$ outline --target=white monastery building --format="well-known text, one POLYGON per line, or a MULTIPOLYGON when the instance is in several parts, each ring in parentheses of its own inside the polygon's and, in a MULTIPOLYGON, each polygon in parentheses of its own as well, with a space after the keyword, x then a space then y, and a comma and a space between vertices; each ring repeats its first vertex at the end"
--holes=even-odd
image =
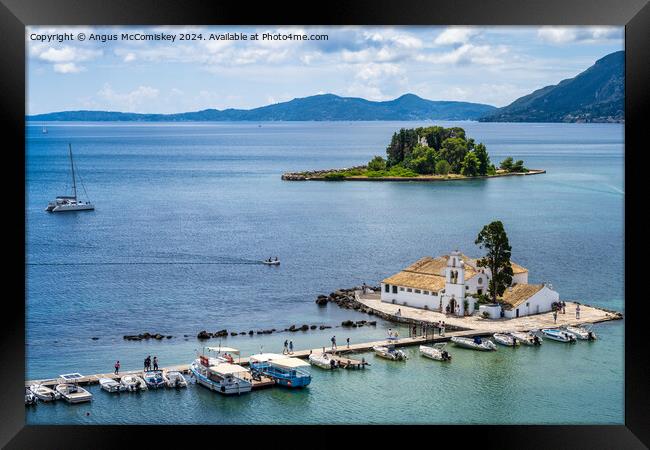
MULTIPOLYGON (((476 307, 476 300, 473 295, 487 293, 491 273, 489 268, 478 267, 476 259, 470 258, 455 250, 449 255, 422 258, 400 272, 381 281, 381 300, 385 302, 438 311, 461 316, 474 314, 476 307)), ((511 261, 513 272, 512 285, 505 291, 500 304, 480 305, 479 313, 487 313, 490 318, 512 318, 551 311, 553 302, 559 302, 559 294, 546 284, 528 284, 528 270, 511 261)))

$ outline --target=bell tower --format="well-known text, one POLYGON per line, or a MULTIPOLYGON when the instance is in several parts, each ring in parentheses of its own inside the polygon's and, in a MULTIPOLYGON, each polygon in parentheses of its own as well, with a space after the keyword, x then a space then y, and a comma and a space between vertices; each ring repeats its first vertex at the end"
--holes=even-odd
POLYGON ((449 255, 447 262, 447 266, 445 270, 446 281, 445 286, 445 298, 443 302, 445 304, 444 308, 449 305, 451 314, 464 315, 465 287, 465 269, 461 254, 457 249, 449 255))

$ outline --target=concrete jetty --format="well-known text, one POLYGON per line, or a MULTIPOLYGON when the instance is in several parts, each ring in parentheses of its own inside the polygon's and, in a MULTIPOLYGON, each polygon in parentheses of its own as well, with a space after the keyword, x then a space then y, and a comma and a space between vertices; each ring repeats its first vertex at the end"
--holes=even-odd
MULTIPOLYGON (((389 341, 385 339, 376 341, 340 345, 333 349, 329 346, 295 351, 287 356, 305 359, 312 353, 319 354, 323 352, 323 347, 328 354, 333 351, 336 359, 340 361, 342 365, 360 365, 361 361, 351 359, 345 355, 372 351, 372 347, 392 344, 399 347, 450 341, 451 337, 458 336, 470 337, 477 336, 486 336, 492 333, 477 330, 445 332, 445 335, 434 335, 430 333, 426 336, 404 337, 389 341)), ((100 378, 109 378, 119 381, 124 375, 142 375, 142 370, 121 371, 118 375, 111 373, 96 374, 85 376, 77 380, 79 385, 98 384, 100 378)), ((59 383, 58 378, 25 381, 25 387, 34 384, 42 384, 50 387, 59 383)), ((189 363, 161 368, 160 370, 167 371, 179 371, 185 374, 189 373, 189 363)), ((253 390, 258 389, 275 384, 272 380, 262 378, 262 380, 253 380, 253 390)), ((235 363, 246 367, 250 362, 248 357, 235 358, 235 363)))

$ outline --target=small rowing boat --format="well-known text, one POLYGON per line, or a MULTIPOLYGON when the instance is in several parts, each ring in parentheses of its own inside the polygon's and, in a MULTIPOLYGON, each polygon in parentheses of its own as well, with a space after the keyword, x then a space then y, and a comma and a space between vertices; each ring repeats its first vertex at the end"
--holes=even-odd
POLYGON ((329 370, 333 369, 337 367, 336 360, 326 353, 313 353, 308 356, 309 363, 322 369, 329 370))
POLYGON ((147 390, 147 386, 144 380, 140 377, 136 375, 125 375, 121 378, 120 383, 126 391, 130 391, 147 390))
POLYGON ((476 350, 483 351, 493 351, 497 350, 496 345, 491 341, 487 339, 482 339, 478 336, 472 339, 464 337, 455 337, 457 336, 451 338, 451 342, 460 347, 476 350))
POLYGON ((501 345, 502 345, 510 347, 514 347, 519 345, 519 342, 512 336, 507 334, 499 333, 495 333, 493 336, 495 342, 501 345))
POLYGON ((420 354, 425 357, 435 360, 442 361, 451 361, 451 356, 445 349, 446 343, 438 343, 431 347, 422 345, 419 348, 420 354))
POLYGON ((99 380, 100 388, 110 393, 118 393, 126 388, 118 382, 110 378, 100 378, 99 380))
POLYGON ((165 375, 167 387, 174 388, 178 388, 187 387, 188 384, 185 378, 180 371, 168 371, 165 375))
POLYGON ((548 338, 559 342, 572 343, 576 342, 575 336, 565 331, 558 329, 542 329, 541 332, 548 338))

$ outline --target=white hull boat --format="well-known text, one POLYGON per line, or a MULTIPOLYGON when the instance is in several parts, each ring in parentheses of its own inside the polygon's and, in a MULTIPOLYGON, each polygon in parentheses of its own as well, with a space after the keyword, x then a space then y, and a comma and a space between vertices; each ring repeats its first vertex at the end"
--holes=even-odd
POLYGON ((143 378, 148 388, 156 389, 165 386, 166 382, 165 378, 161 370, 154 370, 150 371, 143 372, 143 378))
POLYGON ((577 339, 584 340, 595 340, 596 336, 591 329, 586 328, 582 327, 571 326, 567 326, 566 331, 571 334, 577 339))
MULTIPOLYGON (((94 205, 89 201, 79 201, 77 195, 77 184, 76 180, 75 167, 72 156, 71 145, 69 145, 69 154, 72 182, 72 195, 59 196, 53 201, 49 202, 45 210, 48 212, 64 212, 75 211, 94 210, 94 205)), ((82 181, 82 187, 85 193, 85 188, 82 181)))
POLYGON ((92 400, 92 394, 83 388, 75 384, 67 383, 63 383, 58 385, 57 385, 55 389, 61 396, 64 399, 69 403, 80 403, 90 401, 92 400))
POLYGON ((34 394, 29 388, 25 388, 25 405, 34 405, 37 403, 38 399, 34 394))
POLYGON ((165 375, 167 387, 172 388, 178 388, 187 387, 188 384, 184 376, 178 371, 168 371, 165 375))
POLYGON ((457 346, 480 351, 493 351, 497 350, 496 345, 491 341, 487 339, 480 339, 477 341, 473 339, 462 337, 452 337, 451 340, 457 346))
POLYGON ((374 346, 373 350, 377 356, 387 359, 395 361, 405 361, 407 358, 406 354, 402 350, 394 348, 394 346, 374 346))
POLYGON ((524 332, 514 332, 509 334, 522 345, 534 346, 538 346, 542 344, 542 340, 543 339, 531 332, 526 333, 524 332))
POLYGON ((565 331, 558 329, 542 329, 541 331, 545 337, 552 340, 560 342, 568 343, 572 343, 576 342, 576 338, 571 334, 565 331))
POLYGON ((110 378, 100 378, 99 380, 100 388, 110 393, 118 393, 123 390, 125 390, 124 386, 123 386, 117 381, 110 378))
POLYGON ((224 363, 208 366, 202 364, 200 359, 196 359, 190 366, 190 371, 198 384, 220 394, 227 395, 238 395, 252 391, 252 383, 249 378, 250 372, 244 368, 235 364, 224 363))
POLYGON ((419 349, 421 355, 430 359, 441 361, 451 361, 452 357, 445 349, 446 344, 436 344, 432 347, 421 345, 419 349))
POLYGON ((121 378, 120 383, 124 388, 124 390, 134 392, 132 391, 147 390, 146 382, 140 377, 135 375, 126 375, 121 378))
POLYGON ((505 334, 499 333, 495 333, 493 336, 495 342, 501 345, 510 347, 514 347, 519 345, 519 342, 512 336, 505 334))
POLYGON ((278 260, 271 261, 265 260, 264 260, 260 262, 266 265, 270 265, 274 266, 276 265, 280 265, 280 261, 278 260))
POLYGON ((308 356, 309 363, 313 365, 326 370, 330 370, 336 367, 335 360, 330 357, 327 353, 313 353, 308 356))
POLYGON ((54 401, 61 398, 60 394, 52 389, 46 386, 38 384, 30 385, 30 390, 40 401, 47 402, 54 401))

